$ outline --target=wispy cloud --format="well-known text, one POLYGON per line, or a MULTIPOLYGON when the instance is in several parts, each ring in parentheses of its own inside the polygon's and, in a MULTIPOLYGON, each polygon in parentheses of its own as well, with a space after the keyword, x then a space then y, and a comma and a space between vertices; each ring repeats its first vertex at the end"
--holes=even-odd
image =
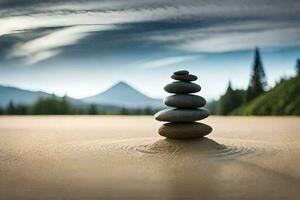
POLYGON ((59 10, 50 12, 34 13, 26 15, 21 15, 5 17, 0 19, 0 25, 1 23, 0 32, 1 35, 9 34, 17 30, 25 30, 46 27, 72 26, 81 25, 93 25, 97 24, 106 25, 118 25, 126 23, 145 22, 155 21, 159 20, 168 19, 177 19, 183 16, 192 16, 197 14, 200 11, 190 6, 167 6, 165 7, 159 7, 155 8, 149 7, 137 9, 132 9, 134 8, 116 10, 112 9, 104 10, 75 10, 59 10))
POLYGON ((157 68, 169 66, 173 65, 190 61, 195 60, 200 58, 200 56, 196 56, 192 55, 193 56, 184 56, 168 57, 160 59, 149 61, 142 64, 141 63, 141 68, 148 69, 153 68, 157 68))
POLYGON ((44 51, 38 52, 35 54, 31 56, 29 56, 26 58, 26 62, 29 64, 34 64, 50 58, 55 56, 60 53, 60 50, 46 50, 44 51))
POLYGON ((110 30, 116 27, 112 25, 86 25, 84 26, 77 26, 65 28, 60 30, 30 41, 22 44, 18 44, 14 47, 10 53, 9 57, 25 57, 28 64, 34 64, 43 60, 48 59, 60 53, 60 48, 66 46, 74 44, 81 39, 84 38, 92 32, 99 31, 110 30))
POLYGON ((300 45, 300 28, 296 27, 294 23, 288 22, 275 22, 273 23, 269 21, 244 21, 246 22, 233 23, 220 25, 218 24, 207 27, 179 31, 172 34, 168 33, 157 34, 150 37, 153 40, 161 43, 166 43, 166 46, 186 52, 205 52, 214 53, 234 51, 253 49, 255 46, 259 46, 263 48, 276 48, 300 45))
POLYGON ((81 39, 89 35, 89 32, 108 30, 120 28, 120 25, 128 23, 145 22, 175 18, 180 16, 180 13, 191 15, 195 12, 199 12, 193 8, 187 9, 186 6, 181 7, 171 6, 153 8, 149 7, 139 9, 111 10, 86 10, 64 11, 54 11, 50 13, 40 13, 36 14, 11 16, 0 19, 0 36, 12 34, 16 32, 32 30, 40 28, 57 27, 62 27, 71 26, 71 27, 62 29, 49 34, 45 36, 16 44, 7 57, 11 58, 18 57, 26 57, 27 63, 32 64, 52 57, 62 52, 55 48, 76 44, 81 39), (35 58, 36 55, 39 59, 35 58))
POLYGON ((256 46, 263 48, 269 48, 284 47, 300 45, 300 30, 296 30, 292 28, 293 29, 279 30, 268 30, 256 32, 240 33, 242 32, 228 33, 224 33, 212 34, 204 38, 188 40, 185 41, 180 44, 174 45, 172 47, 182 50, 192 52, 210 52, 214 53, 244 50, 248 50, 252 49, 256 46))

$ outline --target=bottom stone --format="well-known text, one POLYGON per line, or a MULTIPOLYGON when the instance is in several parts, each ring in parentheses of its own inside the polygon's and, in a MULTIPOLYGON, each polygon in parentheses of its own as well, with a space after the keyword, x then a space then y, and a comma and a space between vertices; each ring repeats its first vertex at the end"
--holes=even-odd
POLYGON ((181 123, 177 123, 171 122, 173 123, 167 123, 162 125, 159 130, 159 134, 162 136, 173 139, 187 139, 200 138, 205 136, 209 134, 212 130, 212 128, 211 127, 207 125, 202 123, 192 122, 181 123))

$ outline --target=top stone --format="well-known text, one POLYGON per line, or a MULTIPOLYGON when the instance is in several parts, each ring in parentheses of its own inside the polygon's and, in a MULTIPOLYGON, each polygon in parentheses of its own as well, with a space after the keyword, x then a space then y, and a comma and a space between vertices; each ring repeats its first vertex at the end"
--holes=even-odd
POLYGON ((182 75, 176 75, 174 74, 170 77, 175 80, 188 82, 195 81, 199 78, 198 77, 192 74, 182 75))
POLYGON ((188 75, 189 73, 189 71, 185 70, 179 70, 181 71, 177 71, 172 74, 176 75, 188 75))

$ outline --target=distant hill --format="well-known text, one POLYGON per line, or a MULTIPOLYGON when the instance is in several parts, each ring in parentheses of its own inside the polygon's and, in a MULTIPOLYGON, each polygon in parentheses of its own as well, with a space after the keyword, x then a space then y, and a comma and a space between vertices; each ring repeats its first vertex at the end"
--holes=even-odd
POLYGON ((44 92, 38 91, 30 91, 17 88, 13 87, 5 86, 1 86, 0 84, 0 106, 3 107, 7 105, 10 101, 12 101, 17 104, 31 104, 35 102, 38 98, 43 97, 48 97, 51 95, 49 94, 44 92))
POLYGON ((120 81, 107 90, 97 95, 81 99, 83 101, 89 103, 99 104, 104 105, 108 105, 124 107, 133 108, 149 107, 156 108, 163 107, 163 101, 159 99, 156 99, 148 97, 132 87, 126 83, 122 81, 120 81))
MULTIPOLYGON (((143 94, 126 83, 121 81, 107 90, 95 96, 89 97, 82 99, 76 99, 69 97, 66 99, 74 106, 79 107, 83 107, 87 106, 91 104, 95 104, 99 109, 112 110, 118 110, 122 107, 131 108, 142 108, 144 107, 159 108, 163 106, 162 100, 150 98, 143 94)), ((46 92, 25 90, 14 87, 0 85, 0 107, 6 107, 11 100, 16 104, 22 104, 27 105, 35 103, 39 98, 44 97, 49 97, 52 95, 46 92)))
MULTIPOLYGON (((6 107, 9 103, 11 101, 15 104, 29 105, 35 103, 38 99, 42 97, 45 98, 50 97, 52 94, 40 91, 34 91, 26 90, 14 87, 6 86, 1 86, 0 84, 0 107, 6 107)), ((69 102, 73 105, 77 107, 82 107, 86 106, 85 103, 79 100, 70 97, 66 97, 69 102)))
POLYGON ((240 107, 234 110, 231 114, 236 115, 300 115, 300 75, 296 76, 287 80, 283 80, 279 83, 272 89, 266 93, 256 98, 247 104, 240 107))

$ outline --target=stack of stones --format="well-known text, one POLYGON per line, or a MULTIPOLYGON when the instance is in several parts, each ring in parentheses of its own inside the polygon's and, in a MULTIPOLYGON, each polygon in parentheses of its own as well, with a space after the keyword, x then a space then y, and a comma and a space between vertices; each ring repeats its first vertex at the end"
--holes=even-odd
POLYGON ((165 109, 155 114, 155 119, 159 121, 169 122, 162 125, 159 130, 159 134, 165 137, 173 139, 187 139, 200 138, 208 134, 212 131, 211 127, 205 124, 196 122, 195 121, 201 120, 209 116, 209 112, 202 108, 206 103, 206 101, 203 97, 191 94, 201 91, 201 86, 191 82, 197 80, 197 76, 190 74, 187 70, 175 71, 171 78, 177 80, 165 86, 164 89, 166 92, 174 94, 165 98, 164 103, 168 106, 174 108, 165 109))

